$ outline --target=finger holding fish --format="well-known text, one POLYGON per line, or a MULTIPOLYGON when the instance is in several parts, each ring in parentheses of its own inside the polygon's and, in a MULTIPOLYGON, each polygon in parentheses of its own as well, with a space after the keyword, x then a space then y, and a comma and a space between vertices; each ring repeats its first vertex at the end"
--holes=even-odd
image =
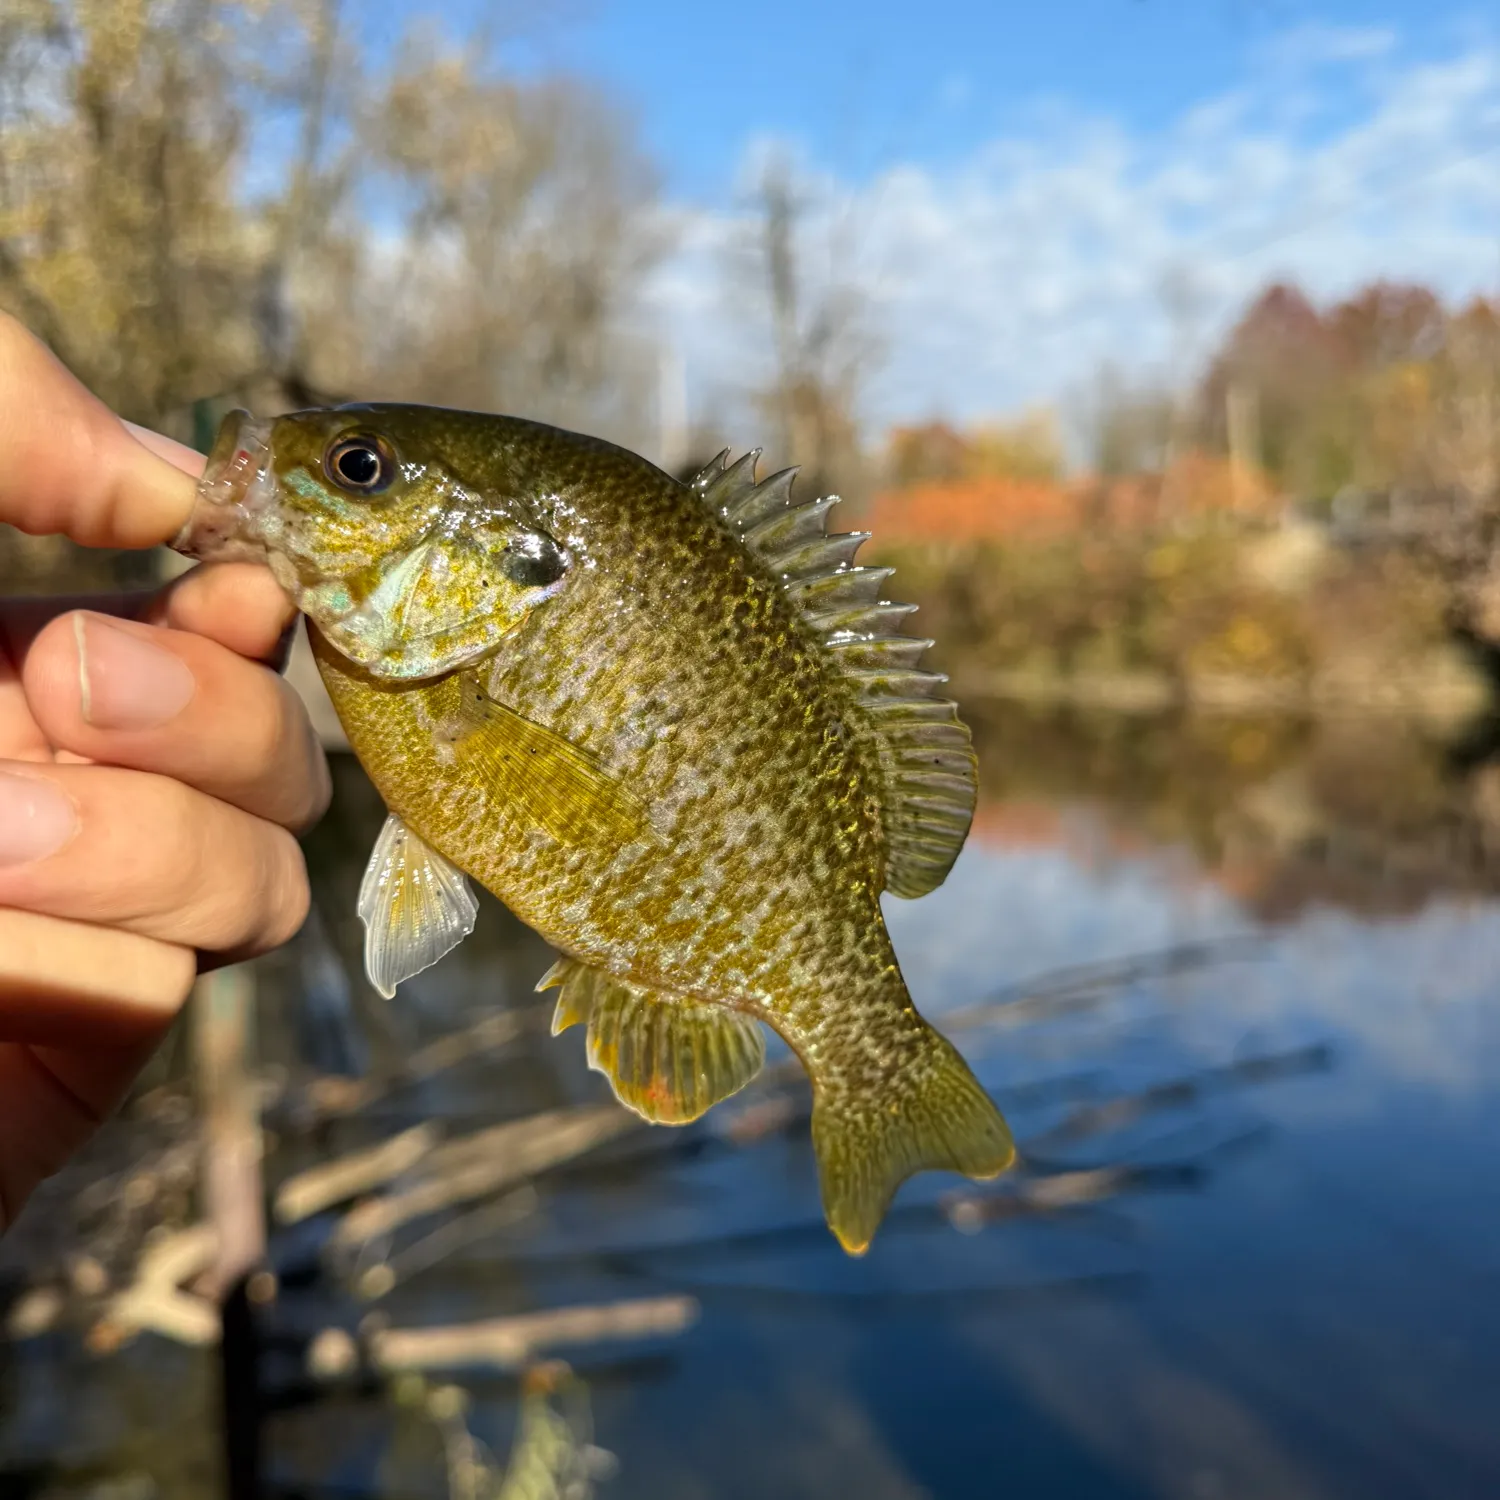
POLYGON ((176 444, 131 428, 81 385, 48 348, 11 315, 0 312, 0 389, 12 398, 0 403, 0 518, 32 535, 63 534, 86 546, 136 548, 164 543, 177 531, 193 505, 194 473, 202 461, 176 444))
POLYGON ((277 672, 193 631, 168 629, 76 610, 52 620, 31 642, 20 671, 30 712, 54 749, 89 761, 169 776, 222 802, 297 832, 309 827, 325 810, 330 792, 327 767, 300 699, 277 672))
POLYGON ((194 567, 151 597, 139 616, 148 623, 199 635, 249 660, 277 664, 290 627, 298 613, 268 570, 259 564, 227 562, 204 564, 194 567))
MULTIPOLYGON (((272 659, 290 618, 286 599, 262 568, 204 568, 153 598, 141 592, 79 600, 6 600, 0 611, 0 793, 12 794, 0 811, 0 1230, 14 1217, 35 1185, 60 1167, 118 1102, 181 1008, 201 964, 273 943, 299 920, 301 869, 291 837, 278 827, 185 786, 164 792, 162 777, 77 763, 111 756, 108 742, 79 740, 56 714, 62 699, 46 704, 47 730, 38 722, 22 670, 31 646, 55 617, 74 608, 196 633, 243 658, 272 659), (42 784, 62 793, 49 825, 42 784), (41 847, 49 833, 60 837, 51 853, 41 847), (165 910, 174 900, 182 909, 175 922, 165 910)), ((203 455, 118 419, 15 319, 0 315, 0 520, 35 536, 64 535, 86 546, 141 548, 169 541, 190 511, 203 455)), ((291 754, 277 814, 292 822, 315 813, 319 795, 312 766, 291 754)), ((242 789, 274 781, 241 736, 236 778, 242 789)), ((197 683, 196 702, 211 707, 220 690, 197 683)), ((203 730, 224 749, 223 723, 203 730)), ((164 766, 182 750, 158 745, 164 766)), ((221 680, 233 697, 236 673, 226 669, 221 680)))
POLYGON ((291 938, 305 918, 309 898, 305 870, 296 840, 284 829, 162 775, 107 766, 0 761, 0 907, 111 927, 187 948, 237 958, 267 950, 291 938))
MULTIPOLYGON (((36 637, 58 616, 80 608, 115 619, 132 620, 201 636, 248 660, 278 666, 297 612, 266 568, 247 563, 213 563, 194 567, 157 591, 138 590, 116 593, 26 597, 5 600, 0 608, 0 684, 14 680, 12 664, 23 659, 36 637)), ((0 705, 0 734, 4 733, 10 714, 0 705)))

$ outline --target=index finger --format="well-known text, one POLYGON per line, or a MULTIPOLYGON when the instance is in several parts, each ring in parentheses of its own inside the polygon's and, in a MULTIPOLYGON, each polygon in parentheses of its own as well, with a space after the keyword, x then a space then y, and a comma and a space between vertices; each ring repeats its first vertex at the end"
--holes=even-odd
POLYGON ((89 547, 142 548, 171 541, 188 518, 196 492, 183 449, 153 435, 150 447, 75 378, 40 341, 11 316, 0 313, 0 520, 34 535, 61 534, 89 547))

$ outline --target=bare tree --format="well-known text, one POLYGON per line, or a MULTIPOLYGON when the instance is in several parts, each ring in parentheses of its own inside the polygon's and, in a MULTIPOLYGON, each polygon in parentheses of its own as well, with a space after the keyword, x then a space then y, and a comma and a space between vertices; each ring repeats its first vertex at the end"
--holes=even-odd
POLYGON ((0 11, 0 301, 38 331, 90 386, 129 417, 189 436, 192 404, 213 397, 272 408, 374 393, 519 411, 619 431, 648 406, 654 352, 628 328, 637 284, 661 246, 652 211, 653 182, 626 118, 570 79, 509 79, 478 34, 461 46, 412 38, 388 78, 372 78, 347 0, 13 0, 0 11))
POLYGON ((808 186, 799 183, 786 157, 772 154, 764 163, 750 196, 751 215, 744 233, 732 248, 734 282, 753 286, 769 327, 773 376, 755 395, 755 404, 768 421, 779 461, 802 463, 809 492, 859 493, 864 475, 857 421, 859 390, 878 354, 864 298, 854 281, 852 261, 853 225, 849 217, 817 199, 808 186), (822 260, 821 275, 814 273, 813 261, 822 260))
POLYGON ((110 5, 63 4, 60 0, 26 0, 8 5, 0 22, 0 302, 32 326, 86 382, 127 417, 170 426, 194 396, 218 388, 257 358, 244 293, 258 251, 237 199, 237 173, 247 132, 236 65, 253 40, 254 21, 244 9, 221 0, 120 0, 110 5))
POLYGON ((1089 413, 1088 423, 1093 464, 1100 474, 1108 476, 1163 471, 1169 459, 1174 428, 1180 408, 1179 400, 1169 391, 1154 386, 1132 384, 1114 365, 1101 368, 1084 403, 1089 413))
POLYGON ((640 281, 664 245, 653 214, 654 175, 633 144, 628 120, 567 78, 521 83, 496 73, 476 47, 459 50, 414 38, 392 75, 370 94, 356 126, 362 165, 353 193, 389 203, 392 211, 363 229, 352 275, 338 261, 303 280, 299 307, 317 382, 377 395, 515 412, 635 439, 647 431, 657 361, 653 344, 630 326, 640 281))

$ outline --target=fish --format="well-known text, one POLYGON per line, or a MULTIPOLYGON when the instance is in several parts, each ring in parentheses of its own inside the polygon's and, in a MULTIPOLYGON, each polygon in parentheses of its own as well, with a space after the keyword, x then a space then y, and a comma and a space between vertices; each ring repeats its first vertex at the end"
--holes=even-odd
POLYGON ((803 1064, 813 1087, 812 1136, 825 1221, 847 1253, 863 1254, 901 1183, 930 1168, 988 1180, 1012 1166, 1016 1149, 1004 1118, 954 1046, 916 1011, 882 917, 881 893, 915 899, 942 884, 966 839, 975 806, 976 764, 970 734, 938 675, 918 665, 930 642, 901 631, 913 607, 884 597, 891 570, 854 561, 867 532, 829 533, 834 497, 793 499, 794 468, 757 478, 760 450, 718 456, 686 483, 613 443, 514 417, 398 404, 354 404, 259 420, 240 410, 224 417, 177 550, 202 559, 251 558, 265 563, 306 618, 313 655, 351 747, 389 809, 359 892, 368 976, 383 996, 442 957, 474 928, 477 884, 495 895, 561 955, 537 989, 557 988, 553 1034, 583 1027, 587 1059, 623 1104, 654 1124, 685 1125, 747 1085, 764 1065, 768 1026, 803 1064))

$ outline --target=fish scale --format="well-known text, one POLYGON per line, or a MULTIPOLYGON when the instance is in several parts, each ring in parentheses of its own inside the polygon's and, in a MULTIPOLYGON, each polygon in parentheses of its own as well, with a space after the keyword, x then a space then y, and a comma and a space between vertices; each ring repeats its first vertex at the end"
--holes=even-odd
POLYGON ((805 1063, 814 1087, 813 1131, 827 1216, 844 1247, 862 1252, 900 1181, 928 1166, 992 1176, 1015 1155, 1004 1121, 954 1049, 920 1017, 908 994, 879 909, 882 889, 913 896, 941 881, 962 843, 973 808, 973 752, 952 704, 934 696, 943 679, 916 666, 926 642, 896 632, 907 609, 879 597, 888 571, 853 564, 863 534, 828 535, 831 499, 795 506, 789 470, 757 485, 754 453, 683 484, 619 447, 516 419, 394 405, 293 414, 267 425, 232 416, 214 450, 183 551, 260 549, 310 621, 315 657, 353 749, 388 805, 400 868, 373 860, 361 898, 372 969, 397 982, 462 937, 473 914, 436 907, 468 877, 485 886, 566 956, 544 983, 561 985, 556 1025, 586 1024, 589 1056, 626 1104, 654 1120, 682 1124, 745 1084, 760 1061, 759 1024, 769 1024, 805 1063), (336 465, 352 444, 376 483, 356 493, 336 465))

